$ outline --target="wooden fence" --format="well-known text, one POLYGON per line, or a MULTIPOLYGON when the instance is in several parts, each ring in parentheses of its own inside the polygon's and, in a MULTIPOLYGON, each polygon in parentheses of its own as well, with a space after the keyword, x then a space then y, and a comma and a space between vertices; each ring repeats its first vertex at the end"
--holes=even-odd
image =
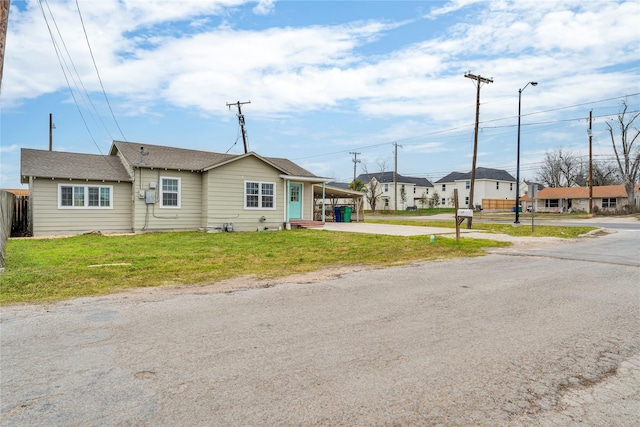
POLYGON ((11 231, 15 199, 15 195, 0 189, 0 268, 4 268, 5 252, 5 246, 11 231))
POLYGON ((16 195, 15 197, 14 212, 11 230, 11 236, 16 237, 31 236, 29 220, 29 196, 25 195, 16 195))
POLYGON ((505 199, 482 199, 482 210, 505 210, 512 211, 515 206, 515 200, 505 199))

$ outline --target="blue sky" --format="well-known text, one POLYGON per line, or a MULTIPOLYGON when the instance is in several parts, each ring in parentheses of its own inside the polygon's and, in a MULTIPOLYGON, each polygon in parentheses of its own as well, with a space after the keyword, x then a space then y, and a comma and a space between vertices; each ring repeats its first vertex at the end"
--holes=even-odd
POLYGON ((1 98, 0 188, 20 188, 20 147, 48 149, 50 112, 55 117, 54 150, 106 155, 113 139, 230 153, 243 153, 235 110, 225 104, 251 100, 243 107, 250 150, 265 156, 289 158, 316 174, 347 182, 353 178, 353 151, 359 152, 358 173, 379 171, 381 163, 393 169, 393 143, 398 143, 398 173, 437 180, 452 171, 469 172, 472 163, 476 89, 466 72, 494 79, 481 87, 480 127, 477 166, 505 169, 516 175, 518 89, 536 80, 522 92, 521 177, 533 180, 545 153, 558 147, 584 157, 588 154, 587 119, 592 109, 595 159, 612 159, 612 148, 604 122, 615 118, 625 98, 631 111, 640 110, 640 3, 633 1, 289 1, 197 0, 183 1, 77 0, 97 68, 96 72, 75 1, 11 1, 1 98), (51 28, 65 65, 61 66, 46 24, 51 28))

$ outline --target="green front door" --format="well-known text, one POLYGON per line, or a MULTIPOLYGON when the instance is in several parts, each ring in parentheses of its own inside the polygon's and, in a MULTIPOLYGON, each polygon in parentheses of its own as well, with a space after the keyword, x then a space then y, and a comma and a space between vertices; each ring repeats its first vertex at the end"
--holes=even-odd
POLYGON ((302 184, 296 183, 290 183, 289 204, 289 219, 302 219, 302 184))

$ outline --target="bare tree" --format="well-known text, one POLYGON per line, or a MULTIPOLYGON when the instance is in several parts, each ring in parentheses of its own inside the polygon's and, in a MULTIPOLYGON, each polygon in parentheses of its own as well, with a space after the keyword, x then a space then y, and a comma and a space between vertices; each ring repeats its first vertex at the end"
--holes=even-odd
POLYGON ((538 181, 548 187, 570 187, 577 184, 581 175, 581 163, 579 157, 570 151, 564 151, 561 149, 556 149, 551 152, 546 153, 544 161, 537 174, 538 181))
POLYGON ((364 172, 367 176, 373 175, 370 179, 368 183, 366 183, 366 198, 368 202, 372 212, 375 212, 379 199, 383 192, 383 188, 381 182, 381 177, 384 173, 386 169, 387 165, 386 161, 382 160, 378 160, 376 163, 379 171, 375 174, 369 174, 367 163, 363 164, 362 168, 364 172))
MULTIPOLYGON (((619 176, 618 166, 614 162, 600 161, 594 161, 592 163, 592 178, 593 186, 604 186, 621 184, 622 182, 619 176)), ((580 172, 576 178, 576 183, 580 186, 585 187, 589 185, 589 169, 588 160, 584 160, 581 164, 580 172)))
MULTIPOLYGON (((593 172, 593 176, 592 178, 594 187, 595 186, 617 185, 622 183, 619 172, 618 167, 615 163, 602 161, 600 162, 593 162, 592 166, 593 172)), ((588 177, 587 182, 588 184, 588 177)))
POLYGON ((626 100, 622 102, 622 110, 618 115, 617 120, 606 121, 606 125, 608 128, 618 167, 620 175, 628 197, 628 203, 631 213, 635 212, 634 193, 634 187, 639 178, 638 174, 640 166, 640 147, 635 144, 640 134, 640 130, 633 126, 635 120, 640 116, 640 112, 637 112, 629 117, 625 117, 626 115, 628 106, 626 100), (614 124, 619 132, 619 141, 616 141, 614 134, 614 124))

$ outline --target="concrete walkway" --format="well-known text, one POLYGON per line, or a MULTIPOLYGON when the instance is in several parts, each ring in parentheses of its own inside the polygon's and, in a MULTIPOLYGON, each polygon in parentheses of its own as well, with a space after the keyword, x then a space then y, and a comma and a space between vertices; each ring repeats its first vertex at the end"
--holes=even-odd
MULTIPOLYGON (((358 233, 391 235, 402 236, 431 235, 453 235, 455 238, 455 229, 449 228, 431 227, 403 225, 355 222, 345 223, 342 222, 338 223, 331 222, 325 224, 322 229, 329 231, 337 231, 358 233)), ((469 230, 465 228, 461 228, 461 233, 479 232, 477 230, 469 230)))

